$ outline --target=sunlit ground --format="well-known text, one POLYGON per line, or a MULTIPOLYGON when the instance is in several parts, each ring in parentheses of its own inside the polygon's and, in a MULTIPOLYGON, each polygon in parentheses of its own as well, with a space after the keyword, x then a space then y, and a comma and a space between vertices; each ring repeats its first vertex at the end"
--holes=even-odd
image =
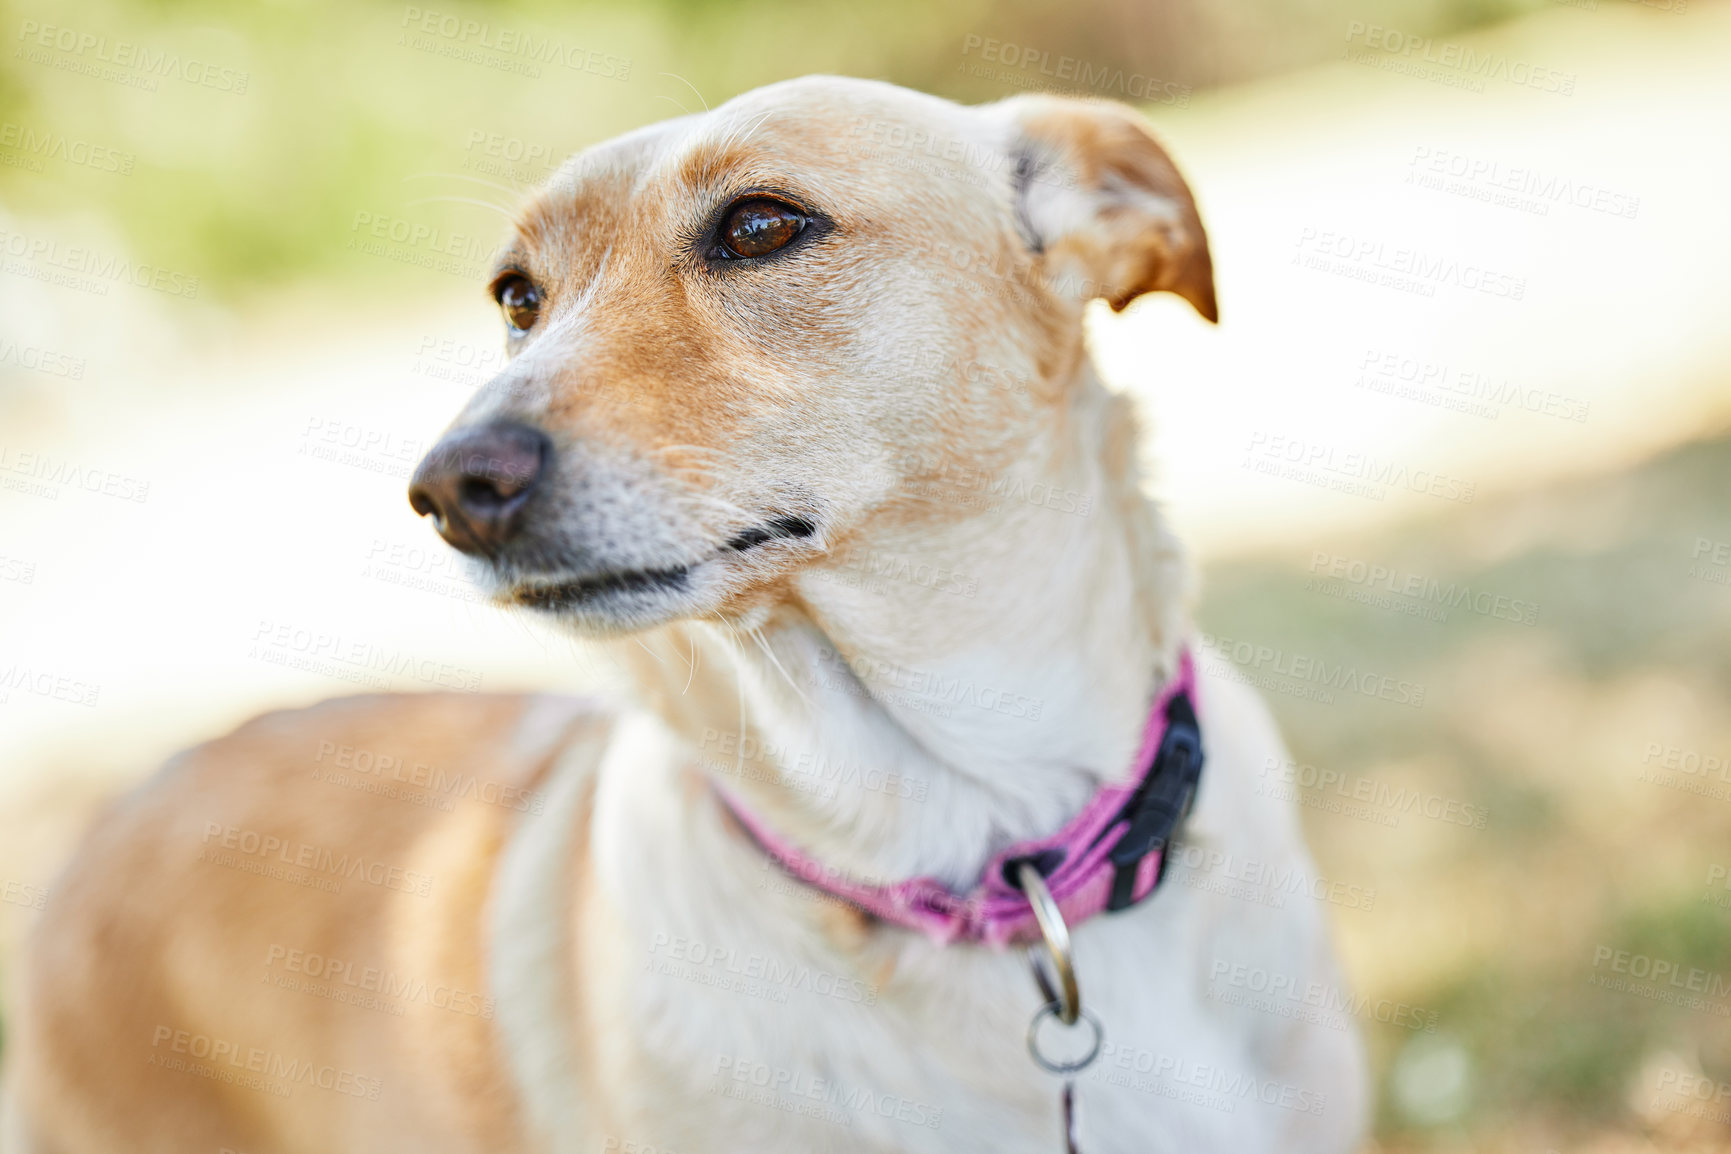
MULTIPOLYGON (((1731 6, 1691 5, 1683 14, 1606 0, 1455 39, 1579 78, 1569 96, 1490 80, 1481 92, 1352 60, 1158 109, 1154 120, 1194 184, 1213 238, 1224 324, 1214 330, 1165 299, 1096 319, 1093 336, 1107 378, 1147 400, 1160 493, 1206 563, 1200 619, 1213 661, 1258 681, 1287 726, 1306 820, 1325 874, 1377 891, 1373 908, 1333 910, 1352 979, 1376 1004, 1404 1005, 1430 1030, 1359 1017, 1378 1057, 1381 1143, 1396 1150, 1731 1149, 1731 769, 1731 721, 1731 503, 1731 326, 1731 219, 1721 205, 1731 181, 1731 6), (1722 986, 1692 1007, 1605 985, 1619 952, 1711 974, 1722 986), (1333 693, 1281 672, 1283 656, 1323 660, 1419 688, 1417 705, 1333 693)), ((5 335, 85 358, 76 381, 0 362, 0 454, 41 453, 114 476, 113 491, 0 491, 0 670, 52 671, 68 689, 58 697, 0 690, 0 880, 16 896, 45 887, 89 806, 178 747, 260 710, 365 687, 292 666, 303 654, 271 641, 281 626, 409 656, 490 690, 603 685, 610 671, 563 639, 481 604, 402 494, 411 465, 497 359, 498 325, 474 277, 384 270, 357 252, 346 275, 225 308, 117 285, 101 297, 0 274, 5 335)), ((119 246, 101 218, 48 218, 36 207, 0 228, 119 246)), ((0 949, 10 950, 32 914, 0 902, 0 949)), ((470 227, 491 238, 501 222, 478 207, 470 227)), ((398 690, 436 687, 407 675, 384 680, 398 690)))

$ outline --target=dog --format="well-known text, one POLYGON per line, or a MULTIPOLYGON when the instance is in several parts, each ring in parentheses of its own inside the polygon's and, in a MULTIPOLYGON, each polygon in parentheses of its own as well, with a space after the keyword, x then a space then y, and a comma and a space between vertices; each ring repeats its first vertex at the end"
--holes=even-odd
POLYGON ((1256 785, 1284 750, 1254 692, 1187 657, 1189 580, 1182 551, 1142 487, 1136 414, 1097 378, 1083 344, 1084 307, 1166 292, 1217 319, 1209 244, 1191 192, 1146 125, 1126 106, 1038 94, 971 108, 874 81, 818 77, 771 84, 714 110, 641 129, 576 156, 522 210, 492 279, 512 354, 418 467, 409 495, 495 599, 596 641, 638 689, 629 708, 558 696, 445 693, 356 697, 265 716, 177 758, 95 823, 32 933, 10 1047, 11 1140, 19 1154, 856 1151, 1319 1152, 1354 1149, 1366 1115, 1364 1055, 1350 1024, 1305 1008, 1343 989, 1294 808, 1256 785), (1145 743, 1183 728, 1194 715, 1202 764, 1122 881, 1126 908, 1057 911, 1071 925, 1028 930, 1046 864, 1032 857, 985 880, 1016 917, 966 926, 987 863, 1164 774, 1145 743), (916 877, 938 931, 873 904, 916 877), (1065 1080, 1036 1066, 1029 1045, 1057 1064, 1097 1056, 1065 1080), (1055 986, 1073 956, 1080 1015, 1055 986))

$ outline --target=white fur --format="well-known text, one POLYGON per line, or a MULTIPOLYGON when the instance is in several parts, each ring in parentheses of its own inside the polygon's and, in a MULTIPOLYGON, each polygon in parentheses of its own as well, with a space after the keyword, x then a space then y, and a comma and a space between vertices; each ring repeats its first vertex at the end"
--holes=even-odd
MULTIPOLYGON (((1148 670, 1171 667, 1170 622, 1145 621, 1121 510, 1101 499, 1087 518, 1038 509, 1008 509, 985 536, 923 542, 923 556, 999 576, 972 606, 933 605, 933 591, 913 584, 874 594, 814 581, 803 591, 829 629, 800 618, 770 624, 762 647, 717 628, 698 652, 698 676, 738 676, 741 727, 785 751, 835 756, 920 777, 928 786, 924 804, 858 789, 817 797, 756 761, 723 758, 644 714, 627 724, 602 765, 593 863, 612 912, 604 930, 592 919, 585 1020, 624 1032, 605 1043, 622 1060, 596 1072, 610 1121, 568 1148, 599 1149, 608 1138, 674 1151, 1046 1151, 1059 1149, 1058 1081, 1035 1069, 1022 1036, 1039 1002, 1021 952, 932 945, 914 934, 880 927, 859 943, 830 931, 819 895, 775 871, 697 782, 707 775, 764 809, 784 835, 845 870, 890 879, 930 873, 965 887, 1003 844, 1055 830, 1101 781, 1126 772, 1149 693, 1148 670), (1044 703, 1037 723, 970 707, 941 718, 872 682, 873 661, 976 679, 1044 703), (722 1075, 744 1065, 781 1084, 775 1105, 716 1094, 743 1085, 722 1075), (869 670, 864 683, 836 677, 838 651, 869 670), (819 991, 840 985, 875 993, 875 1006, 819 991), (716 984, 733 969, 762 977, 743 991, 716 984), (793 1112, 813 1105, 801 1092, 832 1101, 830 1120, 793 1112), (698 963, 718 951, 734 951, 728 962, 698 963)), ((1110 1049, 1079 1084, 1089 1151, 1341 1152, 1355 1146, 1365 1117, 1363 1059, 1356 1036, 1209 1000, 1210 967, 1222 958, 1338 988, 1323 911, 1303 885, 1266 905, 1224 892, 1177 863, 1156 895, 1130 912, 1092 918, 1074 934, 1085 1004, 1102 1019, 1110 1049), (1264 1104, 1267 1095, 1317 1112, 1264 1104)), ((1301 879, 1314 875, 1291 806, 1254 792, 1259 769, 1284 753, 1268 715, 1248 689, 1205 677, 1197 694, 1208 761, 1184 838, 1190 846, 1301 879)), ((1108 398, 1091 376, 1080 387, 1071 445, 1054 444, 1041 472, 1056 483, 1105 496, 1095 454, 1079 451, 1100 435, 1108 398)), ((538 1116, 553 1117, 568 1087, 543 1076, 525 1084, 538 1116)), ((547 1023, 570 1020, 552 1000, 515 1016, 547 1023)))
MULTIPOLYGON (((543 809, 525 816, 503 854, 494 883, 489 927, 489 982, 496 1002, 495 1015, 515 1081, 522 1087, 526 1121, 534 1139, 559 1154, 579 1149, 576 1140, 590 1125, 581 1102, 567 1092, 577 1074, 577 1050, 569 1028, 571 1009, 567 972, 572 902, 569 865, 580 833, 577 824, 597 753, 594 738, 582 738, 565 749, 542 784, 543 809)), ((562 720, 569 725, 568 706, 562 720)))

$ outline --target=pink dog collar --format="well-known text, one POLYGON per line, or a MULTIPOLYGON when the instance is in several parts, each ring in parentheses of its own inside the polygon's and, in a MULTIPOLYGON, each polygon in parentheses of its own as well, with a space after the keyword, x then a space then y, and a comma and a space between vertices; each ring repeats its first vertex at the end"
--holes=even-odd
POLYGON ((1099 912, 1125 909, 1153 893, 1163 873, 1166 847, 1192 802, 1204 758, 1193 702, 1194 670, 1188 651, 1181 653, 1178 673, 1155 699, 1136 760, 1137 773, 1129 784, 1102 787, 1077 817, 1052 836, 1011 846, 988 862, 982 882, 961 896, 926 876, 887 885, 870 884, 841 875, 781 839, 725 792, 718 790, 729 809, 769 855, 795 877, 885 921, 925 933, 937 943, 982 942, 999 949, 1009 943, 1041 940, 1030 902, 1012 880, 1021 861, 1031 862, 1043 877, 1070 927, 1099 912))

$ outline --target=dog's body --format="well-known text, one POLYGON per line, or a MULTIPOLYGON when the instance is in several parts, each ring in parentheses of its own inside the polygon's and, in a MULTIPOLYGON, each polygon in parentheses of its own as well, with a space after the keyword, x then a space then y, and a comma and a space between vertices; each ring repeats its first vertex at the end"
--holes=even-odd
MULTIPOLYGON (((934 877, 965 891, 993 852, 1059 828, 1102 784, 1126 777, 1152 694, 1174 673, 1185 631, 1181 558, 1139 486, 1129 406, 1096 381, 1080 344, 1082 303, 1167 288, 1213 316, 1213 289, 1200 222, 1174 169, 1128 114, 1107 106, 1033 100, 971 110, 875 84, 819 79, 766 88, 713 113, 628 137, 569 167, 524 217, 499 296, 522 324, 506 379, 478 396, 451 436, 523 421, 552 435, 531 452, 518 425, 481 471, 421 478, 418 498, 458 547, 482 555, 499 596, 608 635, 642 691, 642 707, 617 713, 562 699, 364 698, 269 717, 185 756, 102 821, 62 883, 35 939, 12 1065, 15 1138, 29 1154, 231 1149, 247 1154, 347 1151, 1041 1151, 1059 1148, 1058 1083, 1030 1063, 1023 1036, 1039 1001, 1021 952, 946 945, 876 921, 779 871, 725 809, 718 784, 793 843, 850 878, 934 877), (448 812, 378 785, 380 764, 470 786, 448 812), (733 232, 736 208, 776 200, 733 232)), ((1236 683, 1204 676, 1196 694, 1208 761, 1177 859, 1151 899, 1074 927, 1084 1005, 1103 1022, 1107 1046, 1078 1084, 1087 1151, 1348 1151, 1363 1125, 1363 1062, 1353 1033, 1235 1003, 1226 974, 1261 971, 1297 991, 1340 987, 1294 814, 1256 785, 1282 748, 1260 704, 1236 683)))

